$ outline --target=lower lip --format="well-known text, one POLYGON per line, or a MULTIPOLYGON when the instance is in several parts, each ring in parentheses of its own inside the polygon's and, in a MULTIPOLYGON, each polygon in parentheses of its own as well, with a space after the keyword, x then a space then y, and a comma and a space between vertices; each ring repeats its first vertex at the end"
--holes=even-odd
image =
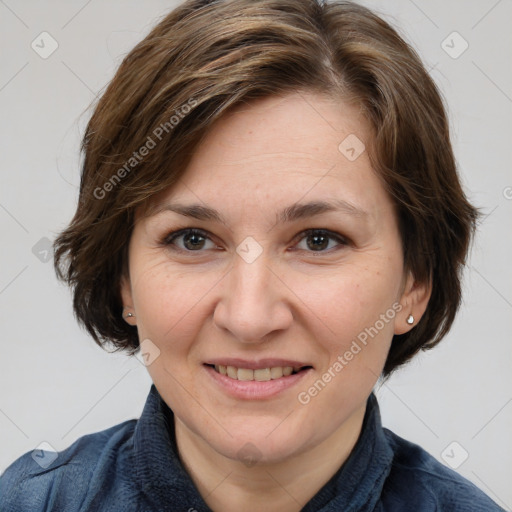
POLYGON ((217 372, 213 367, 203 365, 207 373, 220 388, 229 395, 237 399, 255 400, 271 398, 299 383, 312 369, 302 370, 298 373, 272 380, 266 381, 246 381, 233 379, 217 372))

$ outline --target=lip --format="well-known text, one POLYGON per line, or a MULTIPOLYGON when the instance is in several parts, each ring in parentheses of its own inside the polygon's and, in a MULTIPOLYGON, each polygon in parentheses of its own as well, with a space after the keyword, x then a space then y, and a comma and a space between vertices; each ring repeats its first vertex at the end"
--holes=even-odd
MULTIPOLYGON (((266 381, 240 381, 218 373, 210 364, 225 364, 221 362, 219 363, 207 363, 203 364, 203 368, 206 374, 221 391, 229 396, 237 399, 252 400, 262 400, 272 398, 296 385, 307 375, 314 369, 312 367, 302 370, 297 373, 282 377, 274 380, 266 381)), ((273 366, 293 366, 293 364, 282 364, 286 361, 280 360, 280 364, 276 364, 273 366)), ((257 366, 253 361, 253 369, 265 368, 270 366, 257 366)), ((220 361, 237 361, 232 359, 217 360, 220 361)), ((298 364, 295 366, 310 366, 298 364)), ((246 366, 238 366, 242 368, 249 368, 246 366)), ((236 364, 228 364, 231 366, 236 366, 236 364)), ((244 364, 249 363, 245 360, 244 364)), ((262 360, 257 363, 261 364, 262 360)))
POLYGON ((293 360, 273 358, 268 358, 256 360, 247 360, 239 358, 216 358, 207 361, 203 364, 210 365, 214 365, 233 366, 237 368, 251 369, 255 370, 260 369, 276 367, 283 367, 287 366, 296 367, 312 366, 310 363, 293 360))

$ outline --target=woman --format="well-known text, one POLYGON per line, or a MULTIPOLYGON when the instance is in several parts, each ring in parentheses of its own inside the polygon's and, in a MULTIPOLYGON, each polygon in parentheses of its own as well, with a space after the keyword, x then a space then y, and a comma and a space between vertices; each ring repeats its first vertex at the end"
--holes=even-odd
POLYGON ((465 196, 458 179, 444 108, 437 89, 415 53, 387 23, 363 7, 347 2, 322 3, 312 0, 240 0, 213 2, 193 0, 174 10, 127 56, 94 111, 83 140, 84 161, 77 213, 54 245, 57 274, 73 287, 75 312, 97 343, 140 354, 154 382, 141 418, 80 439, 43 469, 29 453, 13 463, 2 476, 2 510, 215 511, 367 511, 502 510, 480 490, 421 449, 382 427, 373 388, 380 376, 386 377, 421 350, 436 345, 450 329, 461 299, 461 275, 478 214, 465 196))

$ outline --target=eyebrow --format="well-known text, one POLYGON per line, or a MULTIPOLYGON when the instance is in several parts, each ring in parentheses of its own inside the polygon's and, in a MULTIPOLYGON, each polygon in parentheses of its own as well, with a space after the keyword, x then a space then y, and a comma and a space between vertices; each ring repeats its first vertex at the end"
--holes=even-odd
MULTIPOLYGON (((285 208, 277 215, 277 223, 288 223, 329 212, 339 212, 351 216, 365 219, 369 217, 369 213, 362 209, 347 201, 339 199, 334 199, 329 201, 313 201, 305 203, 295 203, 285 208)), ((187 217, 205 221, 214 221, 225 224, 229 224, 220 212, 212 208, 199 204, 195 204, 185 205, 177 203, 166 203, 154 209, 153 215, 165 211, 171 211, 187 217)))

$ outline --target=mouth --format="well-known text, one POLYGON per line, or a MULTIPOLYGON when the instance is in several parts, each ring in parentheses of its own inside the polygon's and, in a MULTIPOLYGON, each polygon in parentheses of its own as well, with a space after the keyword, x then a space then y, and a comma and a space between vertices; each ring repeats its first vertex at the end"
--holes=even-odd
POLYGON ((260 368, 246 368, 229 365, 215 364, 204 364, 211 368, 217 373, 238 381, 253 381, 262 382, 280 379, 306 371, 313 367, 309 365, 299 366, 271 366, 260 368))
POLYGON ((297 360, 270 358, 255 360, 233 358, 226 358, 210 359, 203 363, 205 374, 212 384, 214 390, 220 390, 224 395, 237 400, 270 400, 278 397, 287 390, 294 389, 315 370, 313 366, 297 360))

